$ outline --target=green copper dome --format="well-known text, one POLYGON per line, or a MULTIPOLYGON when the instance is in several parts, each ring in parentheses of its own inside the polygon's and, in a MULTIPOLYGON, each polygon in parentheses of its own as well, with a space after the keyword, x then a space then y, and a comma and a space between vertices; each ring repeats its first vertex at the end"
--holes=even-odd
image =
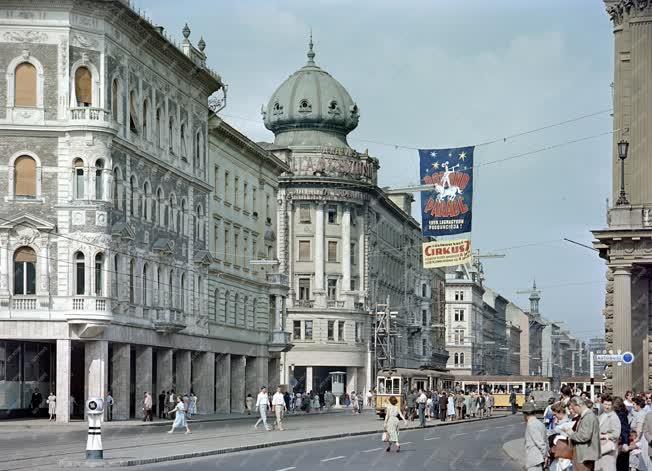
POLYGON ((347 147, 346 135, 357 127, 359 118, 358 107, 344 87, 328 73, 315 64, 312 37, 309 44, 308 60, 305 66, 298 70, 282 83, 273 94, 263 114, 265 127, 275 133, 275 144, 286 147, 301 146, 324 146, 347 147))

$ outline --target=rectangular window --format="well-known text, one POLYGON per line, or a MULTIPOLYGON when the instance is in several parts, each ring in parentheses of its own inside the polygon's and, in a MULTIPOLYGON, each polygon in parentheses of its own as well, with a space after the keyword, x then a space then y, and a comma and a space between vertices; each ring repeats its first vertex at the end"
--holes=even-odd
POLYGON ((328 223, 331 224, 336 224, 337 222, 337 206, 328 206, 327 211, 328 223))
POLYGON ((228 262, 229 246, 229 238, 230 234, 228 229, 224 229, 224 234, 223 255, 223 259, 228 262))
POLYGON ((266 195, 266 206, 265 211, 266 209, 266 214, 267 222, 270 223, 271 223, 271 215, 270 196, 268 195, 266 195))
POLYGON ((85 264, 82 262, 76 262, 76 284, 75 295, 83 295, 85 290, 85 264))
POLYGON ((224 171, 224 194, 223 196, 225 201, 228 201, 228 197, 230 188, 230 175, 228 171, 224 171))
POLYGON ((463 301, 464 299, 464 291, 455 291, 454 295, 454 299, 457 301, 463 301))
POLYGON ((355 250, 356 246, 355 243, 351 243, 350 246, 350 265, 352 266, 356 264, 356 254, 355 250))
POLYGON ((257 247, 257 243, 255 239, 254 239, 252 243, 252 256, 254 260, 257 260, 258 258, 257 247))
POLYGON ((353 278, 351 280, 351 291, 356 291, 357 289, 357 280, 353 278))
POLYGON ((248 184, 249 183, 245 182, 243 184, 243 208, 244 210, 248 210, 248 184))
POLYGON ((216 165, 214 168, 214 190, 216 195, 219 195, 219 166, 216 165))
POLYGON ((355 325, 355 341, 359 343, 363 342, 362 341, 362 337, 363 323, 361 322, 356 322, 355 325))
POLYGON ((456 321, 463 322, 465 319, 465 310, 463 309, 454 309, 454 320, 456 321))
POLYGON ((305 321, 304 322, 304 340, 312 340, 313 338, 313 321, 311 320, 307 320, 305 321))
POLYGON ((222 258, 218 252, 219 252, 219 224, 215 224, 214 227, 214 252, 217 259, 222 259, 222 258))
POLYGON ((233 200, 235 206, 239 206, 239 177, 235 177, 234 180, 234 196, 233 200))
POLYGON ((298 245, 299 247, 298 256, 298 260, 301 261, 309 261, 310 259, 310 241, 299 241, 298 245))
POLYGON ((329 320, 327 326, 327 339, 330 341, 334 341, 335 339, 334 337, 335 321, 329 320))
POLYGON ((310 279, 308 278, 300 278, 299 281, 299 299, 302 300, 309 300, 310 298, 310 279))
POLYGON ((294 320, 296 321, 293 321, 293 340, 300 340, 301 338, 301 323, 302 322, 294 320))
POLYGON ((337 262, 337 241, 328 241, 328 246, 327 261, 333 263, 337 262))
POLYGON ((75 168, 75 199, 84 199, 84 168, 75 168))
POLYGON ((311 223, 311 209, 309 204, 300 204, 299 207, 299 223, 303 223, 307 224, 311 223))
POLYGON ((234 233, 234 243, 233 248, 234 246, 233 255, 233 260, 235 265, 240 265, 239 239, 240 236, 238 232, 234 233))
POLYGON ((345 325, 344 321, 339 321, 338 324, 338 341, 343 342, 345 341, 344 334, 344 325, 345 325))
POLYGON ((422 313, 422 326, 425 327, 427 326, 428 317, 427 310, 423 309, 421 315, 422 313))
POLYGON ((244 268, 249 268, 249 240, 246 236, 243 239, 243 249, 244 259, 243 264, 244 268))
POLYGON ((422 356, 426 356, 427 352, 427 341, 426 339, 422 339, 422 352, 421 354, 422 356))
POLYGON ((327 282, 328 283, 327 290, 327 296, 329 300, 336 300, 337 280, 335 279, 328 279, 327 282))
POLYGON ((257 189, 254 187, 252 190, 252 206, 253 216, 257 217, 257 189))

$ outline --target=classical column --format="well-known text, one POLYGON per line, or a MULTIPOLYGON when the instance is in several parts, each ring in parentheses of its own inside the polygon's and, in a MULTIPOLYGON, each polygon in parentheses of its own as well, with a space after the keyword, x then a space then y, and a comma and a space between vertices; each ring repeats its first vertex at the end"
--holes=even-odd
POLYGON ((194 376, 193 389, 198 398, 197 406, 199 414, 210 414, 214 413, 215 384, 215 353, 211 352, 201 352, 196 357, 194 362, 196 374, 194 376))
POLYGON ((175 370, 176 381, 175 385, 177 394, 187 394, 190 392, 191 384, 191 352, 186 350, 179 350, 174 353, 176 361, 176 372, 175 370))
POLYGON ((314 259, 315 265, 314 269, 315 273, 315 285, 313 291, 315 295, 315 305, 319 307, 325 307, 326 303, 324 287, 324 203, 317 203, 315 222, 314 251, 314 259))
POLYGON ((288 306, 292 307, 294 303, 295 290, 294 289, 294 212, 294 205, 291 200, 287 202, 288 219, 287 256, 287 268, 289 287, 288 298, 288 306))
POLYGON ((56 389, 55 393, 57 398, 56 405, 56 419, 57 423, 65 423, 69 422, 70 416, 70 403, 69 405, 70 393, 71 361, 71 340, 67 339, 57 339, 56 344, 56 389))
POLYGON ((173 349, 159 349, 156 354, 157 366, 157 384, 156 388, 158 393, 161 391, 170 391, 173 387, 173 349))
POLYGON ((349 367, 346 369, 347 375, 347 392, 350 393, 354 391, 358 393, 358 383, 357 378, 358 372, 358 368, 353 367, 349 367))
POLYGON ((216 412, 226 414, 230 413, 231 407, 231 354, 218 354, 215 359, 215 394, 217 398, 216 412))
POLYGON ((342 258, 341 262, 342 270, 342 291, 347 292, 351 290, 351 252, 350 248, 351 244, 351 210, 349 206, 345 204, 341 222, 342 258))
MULTIPOLYGON (((112 376, 112 382, 110 386, 113 398, 114 398, 113 419, 118 420, 125 420, 129 418, 130 412, 130 383, 131 375, 130 366, 131 364, 130 360, 131 346, 128 344, 116 344, 112 344, 112 356, 111 360, 112 376)), ((136 399, 138 402, 138 390, 136 390, 136 399)))
POLYGON ((248 394, 252 394, 255 398, 259 391, 261 386, 265 384, 260 382, 261 381, 257 374, 257 365, 258 357, 245 357, 245 382, 244 380, 245 388, 244 394, 245 398, 248 394))
POLYGON ((140 402, 144 397, 144 392, 149 392, 152 397, 152 403, 155 408, 158 408, 158 395, 162 389, 155 391, 153 389, 153 351, 152 347, 146 346, 137 346, 135 353, 135 376, 136 382, 135 386, 136 396, 136 407, 135 412, 137 418, 142 418, 144 415, 142 408, 139 406, 140 402))
POLYGON ((85 398, 94 397, 104 398, 108 390, 108 341, 103 340, 84 342, 85 352, 85 371, 86 375, 85 388, 85 398))
POLYGON ((244 401, 246 396, 245 389, 245 368, 246 356, 241 356, 231 355, 231 374, 230 385, 231 391, 230 404, 230 411, 241 413, 244 411, 244 401))
POLYGON ((311 391, 313 388, 313 367, 311 366, 307 366, 306 369, 306 381, 305 379, 306 388, 305 392, 307 393, 311 391))
MULTIPOLYGON (((358 242, 358 265, 359 275, 358 292, 363 293, 366 288, 364 282, 365 284, 365 233, 366 231, 364 214, 359 217, 358 231, 359 229, 358 242)), ((362 295, 360 300, 362 301, 362 295)))
MULTIPOLYGON (((613 267, 614 283, 614 350, 622 352, 632 352, 631 300, 631 266, 617 266, 613 267)), ((632 365, 617 365, 613 364, 613 383, 614 395, 624 397, 625 391, 632 389, 632 365)))
POLYGON ((0 236, 0 296, 4 297, 9 296, 9 286, 8 282, 9 278, 8 268, 9 264, 8 259, 8 235, 4 234, 0 236))

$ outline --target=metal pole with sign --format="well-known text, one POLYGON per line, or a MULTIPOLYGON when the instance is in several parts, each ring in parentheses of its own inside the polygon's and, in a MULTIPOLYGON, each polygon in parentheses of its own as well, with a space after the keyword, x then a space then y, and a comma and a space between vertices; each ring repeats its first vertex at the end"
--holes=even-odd
POLYGON ((590 351, 589 359, 590 365, 589 364, 590 374, 590 397, 592 402, 595 402, 595 388, 594 359, 594 352, 590 351))

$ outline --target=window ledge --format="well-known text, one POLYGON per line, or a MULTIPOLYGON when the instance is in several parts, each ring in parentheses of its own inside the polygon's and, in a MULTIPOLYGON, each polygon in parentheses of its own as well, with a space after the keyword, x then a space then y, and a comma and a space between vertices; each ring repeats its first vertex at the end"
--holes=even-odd
POLYGON ((233 205, 229 202, 225 200, 224 203, 225 206, 230 207, 233 205))
POLYGON ((41 203, 45 201, 46 200, 42 196, 33 198, 29 197, 24 197, 6 196, 5 198, 5 202, 29 203, 41 203))

